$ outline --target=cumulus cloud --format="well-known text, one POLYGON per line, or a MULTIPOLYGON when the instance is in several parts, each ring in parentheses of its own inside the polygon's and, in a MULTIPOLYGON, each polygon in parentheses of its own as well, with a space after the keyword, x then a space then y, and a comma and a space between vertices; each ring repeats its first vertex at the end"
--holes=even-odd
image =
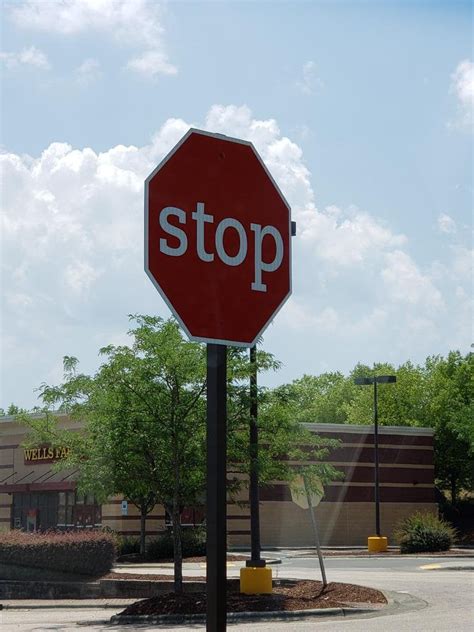
MULTIPOLYGON (((202 123, 169 118, 144 147, 118 145, 100 153, 92 148, 75 148, 66 143, 53 143, 36 157, 6 153, 0 156, 3 174, 2 206, 3 357, 10 357, 2 380, 6 402, 29 403, 24 398, 49 375, 55 375, 57 360, 66 354, 77 355, 85 362, 84 370, 95 370, 97 348, 123 336, 127 313, 153 313, 167 316, 169 312, 143 271, 143 181, 191 125, 252 141, 290 204, 298 227, 293 243, 294 296, 265 335, 270 347, 291 369, 288 346, 295 357, 321 347, 352 349, 362 361, 370 351, 374 361, 378 347, 399 352, 399 356, 380 358, 403 362, 416 348, 423 355, 423 329, 429 342, 462 343, 470 336, 468 298, 469 294, 468 257, 463 249, 447 251, 450 256, 449 272, 433 275, 431 266, 422 266, 408 254, 409 239, 366 211, 353 207, 343 209, 333 206, 318 210, 310 175, 300 146, 282 134, 275 119, 256 120, 248 106, 212 106, 202 123)), ((294 366, 294 376, 301 374, 301 367, 294 366)))
POLYGON ((63 0, 59 2, 37 2, 37 0, 28 0, 11 8, 10 15, 17 26, 27 29, 70 36, 78 35, 94 31, 108 35, 120 45, 143 51, 128 62, 127 67, 150 76, 158 74, 174 74, 178 71, 168 60, 165 49, 162 6, 158 3, 141 0, 84 0, 63 0))
POLYGON ((473 128, 474 91, 474 64, 470 59, 465 59, 459 63, 451 77, 451 90, 456 96, 458 100, 459 117, 457 123, 458 126, 469 128, 473 128))
POLYGON ((76 69, 75 72, 76 78, 79 84, 86 86, 88 86, 100 78, 102 73, 101 70, 100 63, 97 59, 89 58, 83 61, 76 69))
POLYGON ((301 92, 307 95, 311 94, 315 91, 316 87, 322 84, 321 80, 318 78, 317 74, 316 65, 314 61, 308 61, 303 64, 302 70, 302 77, 295 83, 301 92))
POLYGON ((444 213, 439 215, 437 220, 438 226, 438 230, 442 233, 451 234, 456 232, 457 228, 456 223, 452 217, 444 213))
POLYGON ((33 67, 39 69, 47 70, 50 68, 50 64, 46 55, 36 47, 32 46, 24 49, 17 53, 7 52, 0 52, 0 59, 8 69, 14 69, 27 66, 33 67))
POLYGON ((150 50, 137 57, 133 58, 127 64, 127 68, 146 76, 153 76, 159 74, 173 75, 177 73, 177 68, 168 62, 165 54, 159 51, 150 50))
POLYGON ((356 208, 351 208, 344 211, 334 205, 320 211, 309 205, 300 211, 300 232, 302 240, 316 247, 317 256, 335 266, 350 266, 368 259, 382 251, 403 245, 406 241, 406 236, 394 234, 378 220, 367 213, 356 208))
POLYGON ((443 306, 443 300, 440 292, 434 285, 432 281, 427 275, 423 274, 415 263, 407 253, 398 250, 385 254, 385 266, 382 272, 382 278, 387 289, 389 299, 395 301, 413 305, 421 304, 425 308, 439 308, 443 306))

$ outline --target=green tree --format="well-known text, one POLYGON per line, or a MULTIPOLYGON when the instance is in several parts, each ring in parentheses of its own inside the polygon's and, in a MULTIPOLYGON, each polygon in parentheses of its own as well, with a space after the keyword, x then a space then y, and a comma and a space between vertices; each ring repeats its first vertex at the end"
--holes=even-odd
MULTIPOLYGON (((426 386, 427 379, 424 369, 407 362, 396 369, 393 365, 386 363, 375 364, 373 368, 358 363, 351 373, 349 378, 352 383, 355 377, 370 377, 378 375, 395 375, 397 379, 396 383, 385 385, 381 384, 377 386, 379 424, 384 425, 413 426, 424 426, 426 419, 426 406, 428 397, 426 386)), ((352 400, 344 404, 348 423, 359 424, 373 424, 373 386, 357 386, 353 392, 352 400)))
MULTIPOLYGON (((79 470, 78 488, 104 499, 113 494, 122 494, 138 507, 141 513, 142 551, 144 546, 146 516, 156 503, 163 504, 171 516, 173 525, 175 591, 182 592, 182 562, 180 514, 183 506, 193 504, 203 497, 205 486, 205 410, 206 366, 204 345, 185 341, 176 322, 147 316, 134 316, 135 326, 129 333, 134 343, 130 346, 107 346, 100 351, 105 361, 93 377, 77 373, 77 359, 69 357, 64 358, 65 379, 62 385, 55 387, 43 384, 40 392, 47 411, 39 418, 22 417, 34 430, 34 439, 71 447, 69 459, 57 464, 58 468, 73 467, 79 470), (61 431, 51 409, 60 409, 86 425, 82 432, 61 431)), ((305 468, 311 486, 316 475, 325 482, 339 475, 328 463, 305 465, 310 450, 312 459, 324 457, 335 442, 318 438, 304 430, 284 405, 262 389, 260 393, 261 407, 259 422, 261 427, 260 476, 262 483, 274 479, 291 481, 298 469, 305 468)), ((245 485, 250 462, 248 437, 249 407, 248 381, 251 370, 247 351, 230 347, 228 351, 228 461, 233 464, 235 476, 229 481, 229 494, 235 493, 245 485)), ((257 358, 259 370, 277 369, 279 365, 270 354, 259 351, 257 358)))
POLYGON ((65 382, 59 387, 41 386, 41 396, 46 406, 56 407, 85 423, 84 433, 70 432, 51 427, 52 415, 29 421, 37 435, 48 436, 50 441, 71 447, 70 456, 60 467, 75 467, 80 469, 79 485, 81 490, 91 492, 103 499, 112 494, 122 494, 140 509, 141 517, 141 551, 144 552, 146 516, 158 502, 162 504, 171 516, 173 526, 175 591, 182 592, 181 512, 184 505, 194 503, 203 492, 205 465, 205 423, 203 394, 205 390, 205 361, 203 345, 184 341, 176 321, 144 316, 134 316, 136 327, 129 332, 133 340, 132 346, 108 346, 99 351, 105 360, 93 378, 76 372, 77 359, 65 357, 65 382))
MULTIPOLYGON (((433 356, 428 358, 423 366, 416 366, 408 361, 396 369, 390 364, 375 365, 373 369, 357 364, 350 377, 393 374, 397 376, 397 383, 378 386, 378 401, 379 423, 385 425, 431 427, 435 430, 434 437, 435 477, 440 488, 450 490, 452 504, 456 505, 460 489, 471 489, 474 482, 474 411, 473 406, 474 384, 474 362, 472 353, 463 356, 457 351, 451 351, 447 357, 433 356)), ((348 422, 358 424, 372 423, 373 415, 373 388, 358 386, 358 392, 351 402, 345 404, 348 422)))
MULTIPOLYGON (((316 435, 305 428, 303 424, 307 418, 300 418, 295 414, 296 404, 288 396, 287 390, 283 387, 272 390, 263 388, 258 388, 258 417, 259 439, 258 462, 259 484, 264 485, 274 480, 283 480, 291 484, 297 475, 305 474, 310 491, 318 491, 318 480, 324 484, 341 477, 341 473, 324 460, 331 450, 339 445, 339 442, 316 435)), ((250 472, 249 430, 250 416, 250 394, 248 383, 252 368, 249 362, 248 352, 234 348, 230 351, 229 366, 232 379, 228 387, 228 457, 233 475, 230 482, 229 491, 236 494, 247 483, 250 472)), ((271 355, 263 351, 257 351, 257 368, 259 372, 278 369, 280 364, 271 355)))
POLYGON ((427 386, 428 396, 426 419, 435 429, 435 452, 436 476, 441 489, 450 489, 451 503, 456 506, 461 489, 472 490, 474 483, 474 354, 461 355, 459 351, 451 351, 446 358, 435 356, 428 358, 426 362, 426 369, 429 377, 427 386))
POLYGON ((305 375, 289 384, 278 387, 273 390, 273 396, 287 406, 296 420, 303 423, 345 423, 347 419, 345 405, 351 401, 355 395, 356 390, 352 382, 339 372, 322 373, 318 376, 305 375))

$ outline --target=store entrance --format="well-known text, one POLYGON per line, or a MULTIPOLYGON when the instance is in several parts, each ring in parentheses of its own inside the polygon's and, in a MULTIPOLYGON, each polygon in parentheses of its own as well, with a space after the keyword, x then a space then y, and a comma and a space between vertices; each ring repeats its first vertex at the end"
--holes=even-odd
POLYGON ((27 531, 44 530, 57 527, 58 501, 58 494, 55 492, 40 492, 36 493, 13 493, 13 526, 16 528, 21 528, 27 531))
POLYGON ((101 508, 94 497, 89 495, 81 495, 71 490, 71 491, 27 493, 13 493, 13 502, 12 526, 27 531, 32 531, 52 529, 73 529, 101 527, 101 508))

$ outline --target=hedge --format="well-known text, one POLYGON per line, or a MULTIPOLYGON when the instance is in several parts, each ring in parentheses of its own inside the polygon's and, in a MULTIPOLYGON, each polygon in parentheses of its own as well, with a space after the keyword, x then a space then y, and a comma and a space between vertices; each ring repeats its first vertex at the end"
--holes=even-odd
POLYGON ((0 533, 0 563, 40 568, 69 573, 75 575, 99 576, 109 572, 116 558, 116 538, 112 534, 98 530, 56 532, 52 531, 29 533, 17 530, 0 533))

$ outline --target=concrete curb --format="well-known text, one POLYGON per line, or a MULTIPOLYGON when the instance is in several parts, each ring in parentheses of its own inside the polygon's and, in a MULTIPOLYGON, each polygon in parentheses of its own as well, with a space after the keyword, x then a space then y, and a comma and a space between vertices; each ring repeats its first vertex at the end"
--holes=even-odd
MULTIPOLYGON (((351 616, 359 614, 372 614, 380 611, 379 609, 369 608, 327 608, 323 609, 315 609, 288 611, 243 612, 233 613, 227 613, 227 622, 251 621, 256 620, 260 621, 269 620, 283 620, 300 619, 318 617, 351 616)), ((189 615, 115 615, 110 619, 110 623, 115 624, 135 624, 142 623, 157 624, 168 623, 172 624, 203 623, 206 621, 206 614, 191 614, 189 615)))
MULTIPOLYGON (((308 618, 334 617, 339 616, 347 617, 357 615, 377 614, 389 609, 398 608, 391 594, 381 590, 387 600, 387 604, 379 608, 370 608, 366 607, 356 608, 325 608, 289 611, 238 612, 236 613, 227 613, 227 622, 263 621, 268 620, 274 621, 297 620, 302 620, 308 618)), ((124 624, 124 625, 131 624, 147 623, 152 624, 171 624, 202 623, 206 622, 206 614, 190 614, 188 615, 115 615, 111 617, 110 623, 115 625, 124 624)))
POLYGON ((90 601, 87 603, 69 603, 59 604, 55 601, 45 600, 45 603, 37 604, 27 604, 23 603, 13 604, 0 604, 0 610, 26 610, 49 609, 67 609, 71 610, 80 609, 116 609, 125 608, 138 600, 134 598, 124 602, 114 604, 112 603, 91 603, 90 601))
MULTIPOLYGON (((427 607, 427 602, 407 593, 388 591, 381 591, 387 599, 387 605, 377 608, 369 608, 365 607, 359 608, 334 608, 276 612, 255 612, 227 613, 227 622, 268 621, 302 620, 308 618, 355 617, 367 615, 374 617, 392 615, 400 611, 407 612, 427 607)), ((116 615, 110 618, 110 623, 115 625, 124 624, 137 624, 141 623, 156 624, 170 624, 203 623, 207 619, 204 614, 198 615, 130 615, 126 616, 116 615)))

